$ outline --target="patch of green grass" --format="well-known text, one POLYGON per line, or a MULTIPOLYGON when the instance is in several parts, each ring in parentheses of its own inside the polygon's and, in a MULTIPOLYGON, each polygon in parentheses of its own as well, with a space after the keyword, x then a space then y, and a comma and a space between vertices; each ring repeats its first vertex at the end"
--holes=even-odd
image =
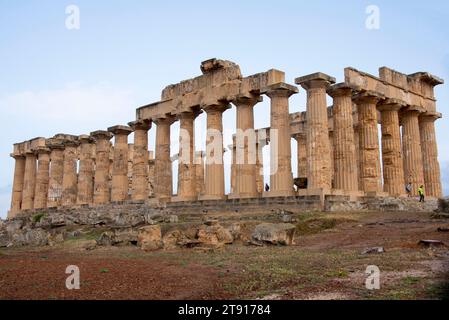
POLYGON ((46 213, 44 212, 40 212, 35 214, 32 216, 32 221, 33 223, 37 223, 41 221, 46 215, 46 213))
POLYGON ((110 271, 106 268, 104 268, 100 270, 100 273, 107 273, 110 271))
POLYGON ((445 282, 440 282, 430 285, 427 289, 425 293, 428 298, 432 299, 449 300, 449 282, 447 281, 443 281, 445 282))
POLYGON ((302 235, 314 234, 322 232, 322 231, 334 228, 337 224, 337 219, 333 218, 308 218, 310 219, 303 220, 296 224, 296 228, 297 234, 302 235))
POLYGON ((326 276, 333 278, 347 278, 349 274, 348 273, 346 270, 336 270, 334 271, 330 271, 326 273, 326 276))
POLYGON ((407 276, 401 279, 402 284, 407 285, 412 285, 416 284, 422 280, 422 278, 410 276, 407 276))

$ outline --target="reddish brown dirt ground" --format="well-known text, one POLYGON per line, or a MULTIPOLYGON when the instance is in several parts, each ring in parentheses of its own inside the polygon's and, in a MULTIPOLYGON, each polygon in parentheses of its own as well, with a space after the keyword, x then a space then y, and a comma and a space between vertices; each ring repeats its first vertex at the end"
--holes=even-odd
POLYGON ((449 257, 447 247, 437 248, 423 248, 416 244, 421 239, 438 239, 449 245, 449 232, 437 232, 437 227, 449 227, 449 221, 431 219, 430 214, 414 213, 392 213, 336 214, 318 214, 322 221, 332 219, 336 223, 321 230, 299 232, 293 247, 250 247, 241 243, 231 245, 213 252, 203 252, 192 249, 180 249, 168 251, 144 252, 136 247, 102 247, 88 252, 74 242, 56 247, 0 249, 0 299, 221 299, 244 298, 286 299, 446 299, 449 268, 449 257), (375 292, 368 292, 364 286, 366 265, 377 264, 382 272, 382 289, 375 292), (65 286, 66 277, 65 270, 68 265, 76 265, 80 268, 81 290, 68 290, 65 286), (360 255, 361 250, 372 246, 383 246, 387 252, 382 254, 360 255))

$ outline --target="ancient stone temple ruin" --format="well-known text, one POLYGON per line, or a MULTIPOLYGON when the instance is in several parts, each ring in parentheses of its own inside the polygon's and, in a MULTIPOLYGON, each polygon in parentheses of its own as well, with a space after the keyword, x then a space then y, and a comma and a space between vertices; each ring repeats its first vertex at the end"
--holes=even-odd
POLYGON ((166 87, 162 92, 161 101, 137 108, 135 121, 82 135, 58 134, 50 138, 37 138, 14 145, 12 156, 15 160, 15 167, 11 208, 8 217, 49 208, 95 207, 109 203, 174 204, 180 206, 195 203, 228 203, 235 204, 252 199, 306 199, 311 196, 319 196, 321 200, 337 195, 353 200, 369 197, 404 197, 406 183, 412 182, 412 194, 416 194, 419 186, 424 184, 427 197, 441 197, 441 185, 434 122, 442 116, 436 109, 434 87, 444 81, 426 72, 419 72, 407 75, 385 67, 379 69, 379 76, 374 76, 349 67, 344 70, 344 82, 337 84, 334 77, 319 72, 296 78, 295 82, 299 87, 286 83, 284 72, 274 69, 248 76, 243 76, 238 65, 229 61, 210 59, 201 64, 202 75, 166 87), (236 134, 230 147, 234 160, 231 166, 231 194, 225 194, 222 114, 234 105, 236 109, 236 134), (170 155, 170 127, 176 121, 180 121, 180 144, 177 195, 172 194, 172 159, 170 155), (254 128, 253 107, 265 97, 270 100, 270 128, 254 128), (207 117, 207 143, 202 152, 195 151, 194 134, 195 118, 204 111, 207 117), (269 191, 264 190, 261 148, 270 144, 270 165, 274 167, 270 174, 269 191), (289 113, 289 97, 301 91, 307 95, 306 112, 289 113), (292 175, 291 137, 297 140, 298 156, 298 178, 292 175), (156 141, 154 153, 148 150, 148 131, 156 124, 156 141), (327 107, 327 95, 333 98, 333 106, 327 107), (128 136, 134 132, 134 143, 129 143, 128 136), (219 143, 220 148, 211 148, 212 142, 219 143), (235 161, 240 153, 242 161, 235 161))

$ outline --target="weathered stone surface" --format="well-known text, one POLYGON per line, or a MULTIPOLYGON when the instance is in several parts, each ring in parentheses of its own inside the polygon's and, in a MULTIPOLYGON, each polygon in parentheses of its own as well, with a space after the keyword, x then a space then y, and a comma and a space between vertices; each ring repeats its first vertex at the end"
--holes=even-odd
POLYGON ((0 231, 0 247, 7 247, 10 241, 9 240, 8 234, 4 231, 0 231))
POLYGON ((65 241, 66 233, 62 232, 61 233, 57 233, 51 234, 48 235, 48 245, 53 246, 57 245, 58 244, 62 243, 65 241))
POLYGON ((446 198, 440 198, 438 201, 438 207, 439 211, 445 213, 449 213, 449 197, 444 197, 446 198))
POLYGON ((252 235, 252 238, 255 242, 272 244, 289 245, 293 244, 293 239, 295 232, 296 227, 294 225, 286 223, 282 224, 264 223, 256 226, 256 227, 252 235))
POLYGON ((203 245, 214 246, 219 246, 225 244, 231 244, 234 240, 231 232, 219 224, 208 225, 204 224, 198 228, 197 237, 198 241, 203 245))
POLYGON ((102 233, 97 241, 98 245, 105 246, 111 246, 115 244, 115 233, 111 231, 107 231, 102 233))
POLYGON ((44 246, 48 244, 48 234, 45 230, 38 228, 37 229, 33 229, 29 230, 25 233, 25 244, 27 244, 33 246, 44 246))
POLYGON ((195 246, 201 244, 201 242, 191 237, 189 238, 186 234, 186 233, 180 230, 172 230, 168 232, 163 236, 163 245, 164 249, 173 249, 179 247, 183 247, 190 248, 195 246))
POLYGON ((147 226, 139 228, 138 239, 138 244, 142 250, 149 251, 153 251, 162 248, 163 243, 162 242, 162 238, 160 225, 150 225, 152 226, 147 226))

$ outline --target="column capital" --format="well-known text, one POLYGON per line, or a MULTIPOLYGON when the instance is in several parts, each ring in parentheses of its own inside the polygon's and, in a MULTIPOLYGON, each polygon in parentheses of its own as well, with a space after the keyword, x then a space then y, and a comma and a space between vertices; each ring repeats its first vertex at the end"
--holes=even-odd
POLYGON ((55 138, 54 138, 47 139, 46 144, 46 145, 50 150, 54 150, 58 149, 59 150, 63 150, 65 147, 63 141, 59 139, 55 138))
POLYGON ((359 88, 351 84, 344 82, 340 83, 339 83, 329 86, 327 89, 327 94, 331 96, 331 97, 346 96, 352 96, 352 94, 360 90, 359 89, 359 88))
POLYGON ((176 117, 172 115, 168 114, 165 115, 160 117, 152 119, 153 122, 157 125, 162 124, 166 124, 170 125, 174 123, 176 121, 176 117))
POLYGON ((182 119, 193 120, 197 117, 202 113, 202 110, 200 109, 195 109, 197 110, 187 111, 181 112, 176 115, 177 119, 181 120, 182 119))
POLYGON ((98 131, 91 132, 90 135, 92 137, 96 140, 110 140, 113 136, 114 135, 110 132, 103 130, 96 130, 98 131))
POLYGON ((128 124, 134 131, 139 130, 146 130, 146 131, 150 130, 152 126, 152 122, 151 119, 138 119, 140 120, 133 121, 128 123, 128 124))
POLYGON ((50 148, 41 146, 39 147, 37 147, 34 151, 37 155, 44 154, 50 154, 51 152, 50 148))
POLYGON ((425 112, 425 109, 419 106, 415 105, 409 105, 401 109, 401 117, 406 116, 415 116, 417 117, 425 112))
POLYGON ((378 92, 369 90, 367 90, 356 94, 353 98, 354 102, 359 103, 371 103, 376 104, 383 99, 384 99, 384 95, 378 92))
POLYGON ((328 75, 321 72, 317 72, 315 73, 299 77, 295 79, 295 83, 302 86, 306 90, 314 88, 326 88, 335 83, 336 79, 333 77, 328 75))
POLYGON ((25 154, 13 153, 11 153, 10 156, 11 157, 17 160, 18 159, 23 159, 25 158, 25 154))
POLYGON ((90 135, 80 135, 79 137, 78 135, 78 139, 81 145, 82 144, 89 144, 94 142, 93 136, 92 138, 90 135))
POLYGON ((117 125, 108 128, 108 132, 109 132, 115 135, 125 135, 127 136, 133 132, 132 128, 128 126, 122 125, 117 125))
POLYGON ((222 113, 228 109, 232 107, 230 105, 227 101, 216 101, 215 103, 211 104, 203 105, 202 108, 206 113, 213 113, 217 112, 222 113))
POLYGON ((419 120, 422 121, 434 122, 435 121, 438 119, 442 118, 442 114, 438 112, 432 112, 428 111, 419 115, 419 120))
POLYGON ((78 138, 77 140, 66 139, 68 140, 64 140, 63 143, 65 147, 75 147, 79 146, 80 142, 79 144, 78 138))
POLYGON ((290 97, 290 96, 299 92, 298 88, 295 86, 282 82, 274 84, 265 87, 260 90, 261 94, 265 94, 271 98, 274 96, 290 97))
POLYGON ((383 111, 398 111, 403 108, 407 106, 407 103, 404 101, 399 99, 389 98, 379 102, 378 106, 378 110, 382 112, 383 111))
POLYGON ((242 94, 238 94, 232 102, 236 107, 238 107, 242 105, 247 105, 254 106, 258 103, 263 101, 263 97, 262 96, 250 93, 240 93, 242 94))

